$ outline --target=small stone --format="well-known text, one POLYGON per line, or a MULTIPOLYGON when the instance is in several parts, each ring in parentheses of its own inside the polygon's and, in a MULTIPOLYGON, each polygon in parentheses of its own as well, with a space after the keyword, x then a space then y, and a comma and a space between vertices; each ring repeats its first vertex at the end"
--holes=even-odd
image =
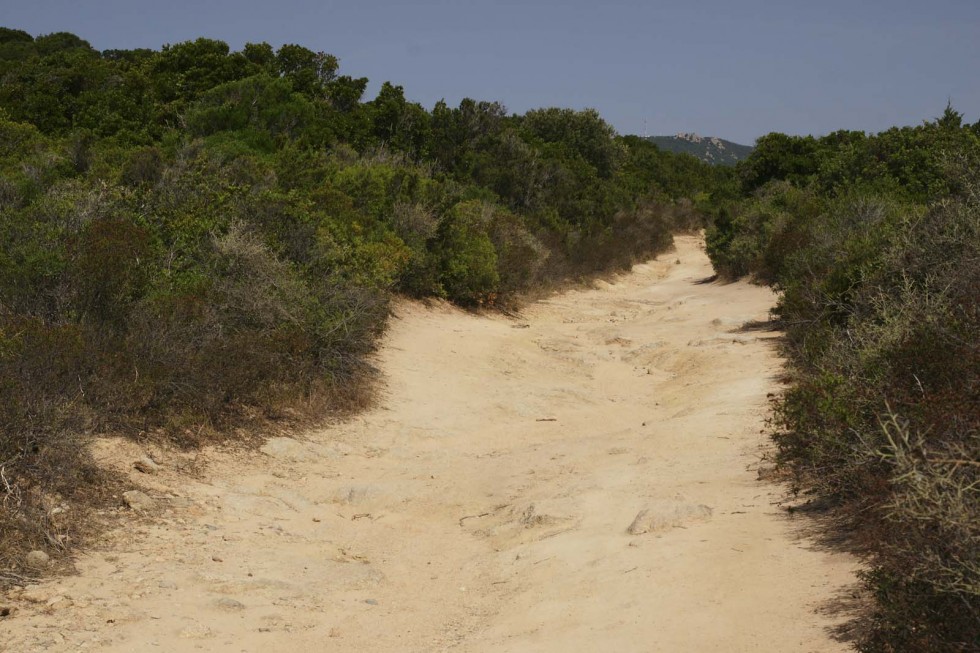
POLYGON ((39 569, 47 567, 50 562, 50 558, 48 554, 43 551, 35 550, 28 553, 26 557, 27 565, 32 568, 39 569))
POLYGON ((158 587, 161 589, 170 589, 175 590, 179 588, 176 583, 172 581, 168 581, 164 580, 159 582, 158 587))
POLYGON ((364 601, 364 602, 369 605, 378 605, 378 601, 374 599, 368 599, 364 601))
POLYGON ((316 453, 303 443, 291 438, 280 437, 268 439, 259 450, 264 454, 270 457, 286 461, 299 462, 312 460, 317 457, 316 453))
POLYGON ((148 474, 155 474, 160 470, 160 466, 146 455, 134 462, 134 468, 143 473, 148 474))
POLYGON ((123 493, 124 502, 132 509, 138 511, 147 511, 153 509, 156 504, 155 500, 150 497, 146 494, 137 490, 132 490, 123 493))
POLYGON ((179 636, 186 639, 204 639, 212 636, 212 631, 208 626, 201 624, 196 624, 187 627, 180 631, 179 636))
POLYGON ((237 611, 245 609, 245 605, 239 601, 227 597, 223 597, 216 600, 216 605, 225 610, 237 611))
POLYGON ((46 603, 51 599, 52 595, 51 591, 40 585, 37 585, 26 588, 19 597, 32 603, 46 603))
POLYGON ((54 610, 70 607, 72 605, 72 601, 68 598, 62 595, 58 595, 53 597, 46 602, 47 608, 54 610))
POLYGON ((639 535, 664 531, 679 527, 691 522, 708 520, 712 514, 712 508, 702 504, 690 504, 679 501, 657 501, 637 513, 636 517, 627 529, 627 533, 631 535, 639 535))

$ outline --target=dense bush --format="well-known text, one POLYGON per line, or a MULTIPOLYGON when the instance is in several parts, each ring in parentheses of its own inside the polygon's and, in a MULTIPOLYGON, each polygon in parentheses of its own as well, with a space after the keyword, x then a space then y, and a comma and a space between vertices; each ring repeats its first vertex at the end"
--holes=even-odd
POLYGON ((499 289, 500 279, 497 269, 497 253, 488 234, 493 217, 491 208, 477 201, 471 201, 457 204, 440 224, 436 239, 436 251, 439 262, 440 275, 446 295, 452 300, 464 304, 482 304, 492 300, 499 289))
MULTIPOLYGON (((795 471, 798 489, 832 501, 857 542, 866 547, 873 564, 864 577, 875 599, 872 627, 860 644, 867 651, 969 651, 980 641, 980 179, 977 175, 980 147, 975 128, 963 126, 956 113, 949 109, 943 118, 915 129, 890 131, 876 137, 842 138, 840 134, 805 142, 806 148, 787 147, 785 158, 769 149, 751 157, 740 173, 748 179, 745 198, 719 213, 709 233, 709 252, 719 272, 730 277, 752 274, 782 291, 775 315, 786 326, 785 352, 791 361, 792 385, 776 402, 774 423, 780 463, 795 471), (839 174, 843 162, 873 162, 881 151, 889 152, 878 164, 839 174), (892 141, 898 136, 913 148, 897 154, 892 141), (758 185, 763 170, 774 177, 758 185)), ((784 144, 788 136, 769 140, 784 144)))

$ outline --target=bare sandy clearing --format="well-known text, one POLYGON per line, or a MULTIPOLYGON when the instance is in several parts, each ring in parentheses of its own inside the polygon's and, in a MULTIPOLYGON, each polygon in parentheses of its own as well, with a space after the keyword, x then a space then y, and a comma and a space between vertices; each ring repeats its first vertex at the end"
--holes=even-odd
MULTIPOLYGON (((4 619, 1 646, 10 651, 466 651, 840 651, 847 647, 829 637, 834 621, 820 609, 853 582, 854 559, 813 547, 776 505, 780 490, 756 479, 766 398, 780 364, 764 333, 736 333, 737 325, 764 317, 774 298, 764 287, 694 283, 712 273, 696 238, 677 238, 678 250, 596 289, 569 292, 531 306, 520 321, 472 316, 446 306, 400 305, 380 358, 389 389, 378 408, 347 424, 310 434, 302 441, 276 438, 255 454, 206 452, 207 468, 198 480, 179 475, 168 465, 153 475, 136 475, 159 504, 158 512, 79 559, 80 575, 28 588, 14 617, 4 619)), ((130 463, 143 454, 133 445, 116 444, 108 457, 130 463)))

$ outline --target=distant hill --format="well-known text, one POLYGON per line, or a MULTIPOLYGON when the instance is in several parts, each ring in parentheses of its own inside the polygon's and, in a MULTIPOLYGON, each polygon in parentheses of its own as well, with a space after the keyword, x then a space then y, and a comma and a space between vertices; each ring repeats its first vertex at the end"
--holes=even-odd
POLYGON ((681 133, 674 136, 651 136, 646 139, 667 151, 690 154, 708 163, 723 165, 732 165, 745 158, 753 151, 754 147, 736 143, 715 137, 704 137, 690 133, 681 133))

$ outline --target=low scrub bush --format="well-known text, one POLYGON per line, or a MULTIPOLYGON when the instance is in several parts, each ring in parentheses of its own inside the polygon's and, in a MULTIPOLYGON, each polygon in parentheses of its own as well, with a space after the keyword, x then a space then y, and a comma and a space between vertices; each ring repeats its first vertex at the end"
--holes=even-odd
MULTIPOLYGON (((732 277, 750 274, 782 291, 774 313, 787 330, 783 348, 791 363, 792 386, 776 400, 774 423, 779 463, 794 471, 798 490, 831 502, 847 531, 868 553, 871 565, 863 577, 873 597, 871 626, 859 643, 862 650, 877 652, 971 651, 980 639, 980 341, 980 182, 974 165, 960 163, 946 167, 948 178, 931 185, 944 191, 926 203, 909 201, 907 193, 888 193, 863 181, 851 189, 836 185, 832 194, 812 180, 770 181, 718 218, 709 232, 709 251, 719 273, 732 277)), ((975 161, 980 148, 961 152, 964 161, 975 161)))

